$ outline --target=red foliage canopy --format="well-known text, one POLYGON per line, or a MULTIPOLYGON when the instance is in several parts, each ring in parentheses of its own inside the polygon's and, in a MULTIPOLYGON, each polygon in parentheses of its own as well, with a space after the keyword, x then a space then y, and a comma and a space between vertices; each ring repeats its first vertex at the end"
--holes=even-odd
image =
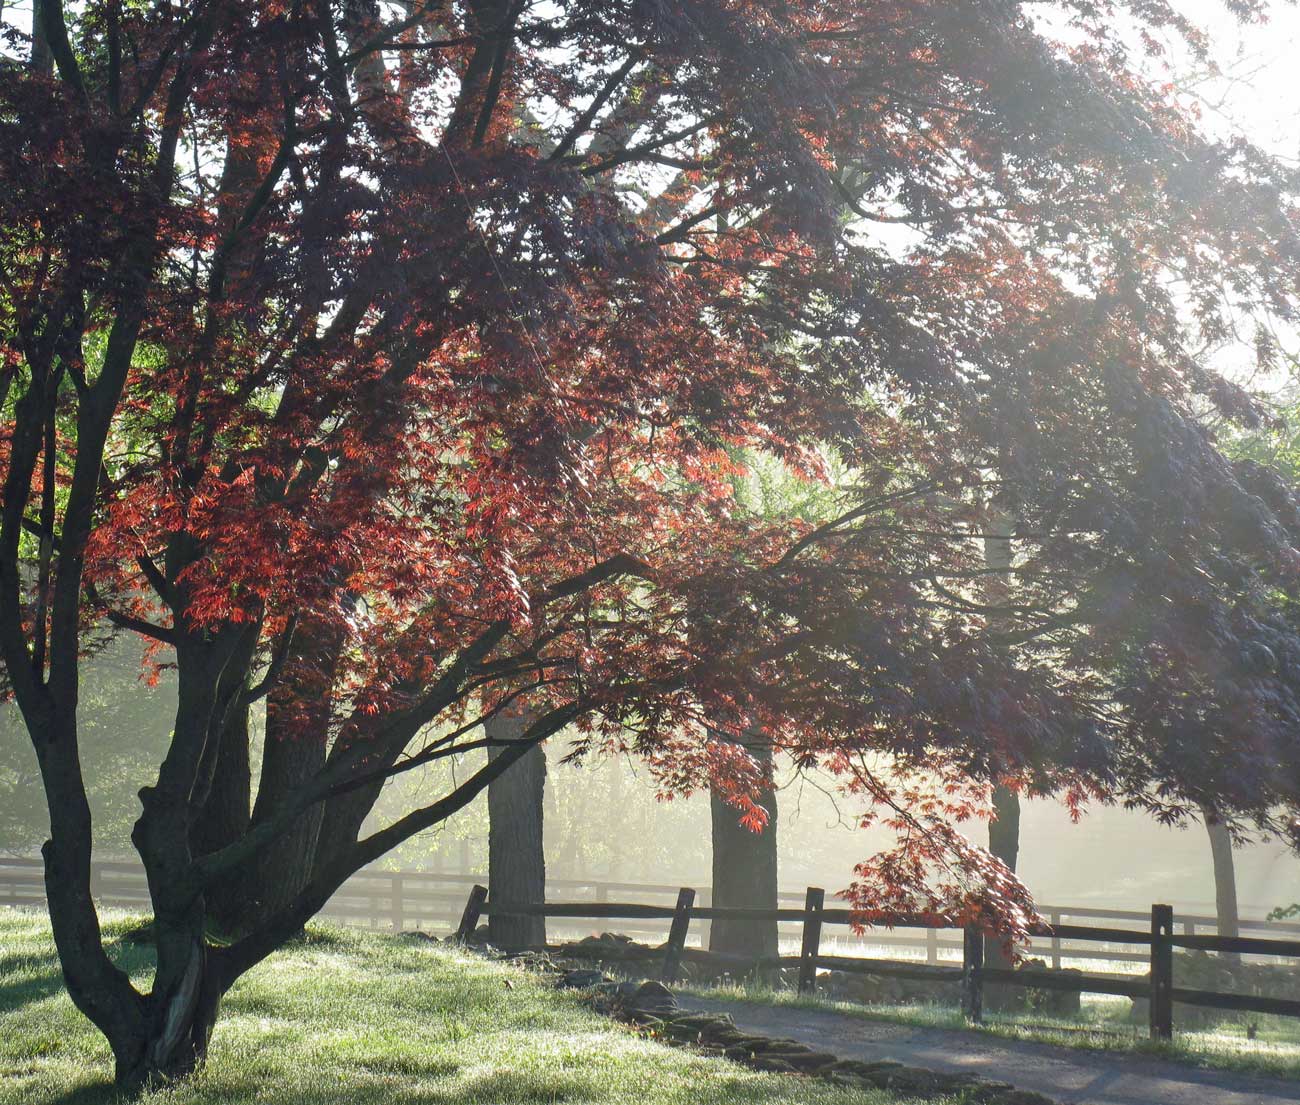
POLYGON ((87 3, 67 28, 61 4, 44 4, 52 72, 8 62, 0 72, 0 235, 6 431, 0 601, 5 667, 61 803, 68 796, 59 733, 75 733, 76 643, 105 618, 174 649, 182 694, 174 744, 136 833, 146 863, 206 887, 273 844, 309 808, 324 807, 312 882, 290 908, 228 956, 246 966, 314 909, 350 870, 467 802, 486 777, 366 838, 359 830, 386 776, 479 746, 471 723, 519 695, 533 710, 532 741, 576 723, 585 746, 633 747, 675 792, 718 780, 746 807, 748 767, 704 726, 758 733, 802 765, 830 767, 900 828, 900 850, 864 866, 856 899, 865 907, 1024 919, 1024 894, 949 825, 978 812, 994 780, 1041 793, 1124 800, 1172 818, 1200 805, 1276 828, 1297 802, 1296 500, 1272 473, 1225 459, 1209 426, 1256 419, 1254 402, 1207 363, 1242 318, 1293 324, 1300 262, 1295 175, 1244 141, 1209 141, 1185 106, 1137 76, 1127 29, 1199 43, 1165 2, 1059 2, 1050 32, 1035 3, 577 0, 536 9, 504 0, 457 3, 87 3), (230 721, 268 692, 285 735, 321 742, 321 762, 260 818, 207 855, 172 853, 203 814, 230 721), (848 472, 833 517, 759 516, 734 495, 735 475, 760 454, 818 481, 830 455, 848 472), (1011 518, 1016 557, 1009 571, 987 567, 979 541, 996 513, 1011 518))

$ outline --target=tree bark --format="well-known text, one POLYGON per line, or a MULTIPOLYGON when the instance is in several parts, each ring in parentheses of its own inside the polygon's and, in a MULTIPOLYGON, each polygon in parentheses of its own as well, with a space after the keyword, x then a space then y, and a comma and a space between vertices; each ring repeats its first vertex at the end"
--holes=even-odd
MULTIPOLYGON (((711 791, 712 865, 712 902, 715 907, 775 909, 778 903, 777 808, 775 791, 770 786, 759 795, 757 801, 767 812, 767 825, 757 834, 739 823, 742 814, 715 791, 711 791)), ((760 922, 715 920, 711 926, 709 947, 712 951, 754 958, 777 955, 778 951, 777 921, 760 922)), ((745 745, 750 755, 766 769, 772 762, 771 748, 756 741, 745 745)))
MULTIPOLYGON (((1210 841, 1215 885, 1217 930, 1220 937, 1237 937, 1239 933, 1239 916, 1232 840, 1226 825, 1208 809, 1202 807, 1202 814, 1210 841)), ((1224 953, 1223 958, 1231 962, 1240 962, 1240 956, 1234 953, 1224 953)))
MULTIPOLYGON (((318 802, 302 813, 292 828, 267 848, 252 871, 248 889, 249 900, 242 927, 249 928, 289 905, 307 884, 312 874, 323 809, 318 802)), ((277 811, 280 800, 318 772, 325 761, 325 734, 282 735, 273 721, 274 710, 268 702, 266 736, 253 821, 255 825, 277 811)))
POLYGON ((210 953, 203 940, 203 911, 197 910, 180 923, 154 918, 154 932, 162 979, 164 959, 170 963, 165 986, 156 982, 153 992, 142 1001, 146 1015, 142 1029, 134 1033, 126 1046, 114 1049, 116 1062, 115 1080, 118 1087, 130 1094, 189 1075, 205 1062, 221 999, 229 985, 210 960, 210 953))
POLYGON ((992 799, 995 818, 989 823, 989 851, 1013 872, 1017 869, 1020 823, 1020 803, 1018 793, 1005 786, 999 785, 994 788, 992 799))
MULTIPOLYGON (((1011 516, 1002 504, 995 501, 989 508, 984 541, 985 564, 999 574, 988 575, 985 587, 986 599, 991 607, 1009 603, 1011 587, 1010 572, 1013 560, 1011 516)), ((1020 822, 1019 793, 999 783, 992 792, 993 817, 988 826, 989 851, 1014 873, 1018 862, 1020 822)), ((994 1010, 1024 1005, 1025 991, 1015 987, 993 985, 985 989, 985 1005, 994 1010)), ((1014 965, 1001 940, 992 936, 985 938, 984 962, 992 967, 1009 970, 1014 965)), ((1003 621, 1001 615, 990 620, 1003 621)))
MULTIPOLYGON (((546 768, 545 753, 539 745, 529 750, 520 761, 492 782, 488 789, 489 829, 489 886, 491 903, 541 904, 545 899, 545 864, 543 834, 543 817, 546 768)), ((545 919, 537 916, 499 915, 494 911, 488 916, 489 941, 499 947, 517 949, 546 943, 545 919)), ((504 741, 516 740, 536 718, 526 709, 514 714, 499 714, 485 722, 488 739, 504 741)), ((490 747, 489 758, 495 758, 503 750, 490 747)))
MULTIPOLYGON (((988 826, 989 851, 1012 871, 1016 871, 1019 847, 1020 803, 1018 793, 1005 786, 999 785, 994 788, 992 797, 994 817, 988 826)), ((985 987, 984 1005, 992 1011, 1024 1008, 1026 991, 1020 987, 992 984, 985 987)), ((1000 969, 1010 969, 1015 966, 1002 941, 997 936, 985 936, 984 961, 988 966, 1000 969)))
POLYGON ((44 23, 44 8, 45 0, 32 0, 32 43, 30 59, 31 68, 36 72, 47 75, 53 72, 53 57, 50 50, 44 23))
MULTIPOLYGON (((207 798, 190 832, 191 848, 195 857, 201 857, 215 852, 243 836, 250 824, 251 780, 248 716, 247 707, 236 710, 222 730, 212 780, 207 798)), ((234 875, 217 883, 208 890, 207 902, 209 913, 218 926, 229 933, 235 931, 240 924, 246 899, 245 880, 234 875)))

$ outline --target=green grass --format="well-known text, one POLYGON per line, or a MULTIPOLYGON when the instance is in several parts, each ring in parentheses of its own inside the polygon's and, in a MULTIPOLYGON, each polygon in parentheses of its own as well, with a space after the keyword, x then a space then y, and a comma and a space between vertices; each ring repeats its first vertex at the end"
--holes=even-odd
POLYGON ((1232 1014, 1215 1028, 1195 1031, 1176 1031, 1172 1042, 1151 1041, 1144 1026, 1129 1020, 1129 1000, 1084 994, 1081 1015, 1069 1018, 1034 1012, 1010 1014, 986 1014, 983 1025, 971 1026, 955 1007, 933 1004, 879 1006, 829 1000, 750 984, 688 989, 684 991, 699 997, 757 1004, 831 1010, 873 1021, 968 1031, 997 1037, 1092 1050, 1123 1052, 1163 1058, 1201 1068, 1246 1072, 1300 1080, 1300 1021, 1279 1017, 1232 1014), (1253 1040, 1247 1037, 1247 1023, 1256 1023, 1259 1035, 1253 1040))
MULTIPOLYGON (((545 1103, 737 1105, 895 1105, 891 1094, 855 1092, 811 1079, 761 1073, 647 1040, 584 1008, 576 994, 557 992, 533 975, 447 947, 405 938, 313 927, 305 938, 240 979, 224 1003, 208 1063, 193 1079, 142 1098, 152 1105, 526 1105, 545 1103)), ((96 1105, 114 1100, 109 1049, 64 994, 45 917, 0 909, 0 1105, 96 1105)), ((150 973, 150 949, 119 940, 139 920, 118 915, 108 921, 114 959, 143 984, 150 973)))

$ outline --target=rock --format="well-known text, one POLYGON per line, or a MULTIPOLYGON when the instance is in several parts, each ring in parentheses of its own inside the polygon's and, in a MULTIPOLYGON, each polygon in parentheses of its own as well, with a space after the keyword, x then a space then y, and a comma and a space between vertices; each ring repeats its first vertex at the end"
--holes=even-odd
POLYGON ((861 1075, 870 1075, 886 1069, 901 1067, 901 1063, 890 1060, 873 1061, 849 1060, 839 1060, 836 1064, 834 1069, 839 1072, 861 1075))
POLYGON ((1050 1098, 1033 1091, 1012 1089, 1005 1091, 1001 1091, 996 1099, 996 1105, 1057 1105, 1050 1098))
POLYGON ((733 1027, 731 1021, 719 1015, 705 1014, 694 1014, 674 1017, 674 1024, 706 1035, 710 1030, 717 1031, 722 1031, 733 1027))
POLYGON ((671 1010, 677 1008, 677 1002, 671 991, 661 982, 654 980, 647 980, 640 985, 631 999, 630 1003, 639 1009, 648 1010, 671 1010))
POLYGON ((765 1072, 784 1073, 798 1073, 793 1066, 784 1060, 762 1056, 757 1056, 748 1064, 754 1069, 765 1072))
POLYGON ((813 1073, 829 1068, 837 1061, 837 1057, 832 1054, 808 1050, 798 1052, 784 1051, 777 1052, 764 1052, 764 1058, 778 1058, 788 1063, 798 1071, 805 1073, 813 1073))
POLYGON ((509 960, 516 966, 541 973, 549 973, 561 970, 552 960, 550 956, 544 952, 528 951, 512 954, 509 960))
POLYGON ((589 989, 595 987, 603 982, 608 981, 600 971, 592 969, 577 969, 564 972, 559 978, 556 985, 561 989, 589 989))
POLYGON ((876 1072, 868 1076, 876 1085, 902 1094, 920 1097, 934 1097, 957 1094, 971 1089, 971 1077, 964 1075, 953 1075, 920 1068, 900 1066, 896 1068, 876 1072))

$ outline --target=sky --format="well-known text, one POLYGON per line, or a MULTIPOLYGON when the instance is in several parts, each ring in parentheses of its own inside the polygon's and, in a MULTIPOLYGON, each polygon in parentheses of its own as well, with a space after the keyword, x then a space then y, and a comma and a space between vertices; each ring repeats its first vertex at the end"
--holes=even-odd
POLYGON ((1273 2, 1267 24, 1242 27, 1225 9, 1221 0, 1181 0, 1178 6, 1210 33, 1212 54, 1223 72, 1223 78, 1188 83, 1202 101, 1205 125, 1216 132, 1242 131, 1275 155, 1293 162, 1300 158, 1300 6, 1281 0, 1273 2))

